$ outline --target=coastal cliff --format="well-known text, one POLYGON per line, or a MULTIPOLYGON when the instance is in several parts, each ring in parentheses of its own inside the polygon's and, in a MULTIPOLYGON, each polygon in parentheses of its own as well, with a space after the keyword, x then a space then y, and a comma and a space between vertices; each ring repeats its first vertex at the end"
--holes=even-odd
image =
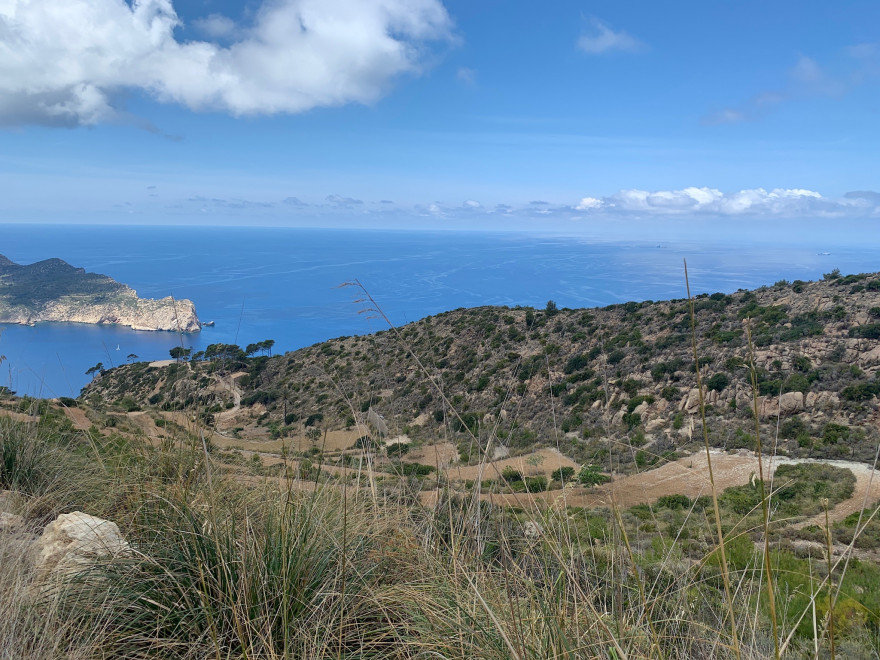
POLYGON ((42 322, 67 322, 124 325, 136 330, 197 332, 202 328, 193 302, 186 299, 175 300, 170 296, 159 300, 139 298, 133 289, 104 275, 86 272, 59 259, 50 259, 27 265, 19 265, 0 254, 0 323, 32 324, 42 322))

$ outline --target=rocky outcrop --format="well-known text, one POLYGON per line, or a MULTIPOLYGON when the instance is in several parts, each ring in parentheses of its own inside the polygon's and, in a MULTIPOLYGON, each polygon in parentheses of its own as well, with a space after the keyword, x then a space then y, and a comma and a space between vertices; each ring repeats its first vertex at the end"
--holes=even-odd
POLYGON ((34 545, 34 568, 37 581, 63 576, 83 570, 101 559, 130 555, 131 551, 115 523, 77 511, 69 514, 63 514, 47 526, 34 545))
MULTIPOLYGON (((0 552, 3 561, 19 562, 24 575, 28 576, 26 591, 32 598, 40 599, 70 577, 84 575, 87 570, 96 566, 99 562, 121 557, 130 557, 134 554, 115 523, 77 511, 60 515, 45 527, 41 535, 35 534, 31 525, 27 524, 24 517, 9 510, 13 504, 21 505, 24 501, 20 494, 9 491, 0 491, 0 552)), ((88 579, 102 581, 101 575, 93 574, 88 579)))
POLYGON ((78 297, 72 296, 49 302, 37 309, 4 305, 0 299, 0 323, 34 324, 41 322, 69 322, 95 324, 116 324, 130 327, 135 330, 197 332, 202 328, 197 316, 194 303, 186 299, 176 300, 169 296, 160 300, 139 298, 133 289, 127 287, 113 295, 112 301, 98 302, 87 296, 78 297))
POLYGON ((0 512, 14 513, 17 507, 20 502, 21 496, 14 491, 8 490, 0 490, 0 512))
MULTIPOLYGON (((689 414, 695 414, 699 412, 700 408, 700 390, 697 388, 692 388, 680 403, 679 410, 683 411, 689 414)), ((703 401, 706 406, 715 405, 719 402, 720 394, 717 390, 709 390, 703 385, 703 401)))
POLYGON ((19 498, 18 494, 13 491, 7 490, 0 490, 0 532, 10 531, 19 527, 23 522, 23 518, 15 513, 19 498))

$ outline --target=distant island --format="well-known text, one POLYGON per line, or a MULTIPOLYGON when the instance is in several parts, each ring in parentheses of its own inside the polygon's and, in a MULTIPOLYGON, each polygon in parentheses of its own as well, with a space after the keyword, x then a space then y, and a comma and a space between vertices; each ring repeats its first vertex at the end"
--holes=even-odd
POLYGON ((67 322, 123 325, 137 330, 196 332, 202 328, 192 301, 169 296, 160 300, 139 298, 135 290, 105 275, 87 272, 55 257, 28 265, 17 264, 0 254, 0 322, 32 325, 39 322, 67 322))

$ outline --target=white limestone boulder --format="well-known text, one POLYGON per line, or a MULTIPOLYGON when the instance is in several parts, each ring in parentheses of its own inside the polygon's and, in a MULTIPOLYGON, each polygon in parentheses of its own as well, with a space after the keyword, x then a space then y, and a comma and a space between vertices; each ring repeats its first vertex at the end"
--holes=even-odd
POLYGON ((124 539, 115 523, 77 511, 67 514, 59 515, 57 519, 48 525, 34 544, 34 566, 37 582, 52 577, 62 577, 85 569, 100 560, 131 555, 130 546, 124 539))
POLYGON ((805 409, 805 402, 803 392, 796 391, 782 394, 779 398, 779 414, 788 415, 800 412, 805 409))

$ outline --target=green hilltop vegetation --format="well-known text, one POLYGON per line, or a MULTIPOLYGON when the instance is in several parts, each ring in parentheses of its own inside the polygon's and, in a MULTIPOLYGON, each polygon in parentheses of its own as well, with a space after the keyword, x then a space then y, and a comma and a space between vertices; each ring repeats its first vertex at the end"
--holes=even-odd
POLYGON ((113 299, 115 295, 125 290, 125 286, 105 275, 87 272, 82 268, 75 267, 60 259, 54 258, 27 265, 19 265, 0 254, 0 311, 5 307, 22 307, 36 310, 53 301, 72 295, 93 297, 95 301, 105 302, 113 299))
POLYGON ((176 349, 172 365, 135 363, 95 373, 79 399, 33 400, 0 390, 0 658, 401 658, 540 660, 548 658, 863 658, 880 654, 880 480, 872 475, 880 441, 878 406, 880 357, 880 276, 831 273, 819 282, 781 282, 758 290, 584 310, 487 307, 457 310, 368 336, 341 338, 277 356, 271 339, 244 347, 216 344, 199 354, 176 349), (59 550, 58 538, 76 519, 92 525, 59 550))

